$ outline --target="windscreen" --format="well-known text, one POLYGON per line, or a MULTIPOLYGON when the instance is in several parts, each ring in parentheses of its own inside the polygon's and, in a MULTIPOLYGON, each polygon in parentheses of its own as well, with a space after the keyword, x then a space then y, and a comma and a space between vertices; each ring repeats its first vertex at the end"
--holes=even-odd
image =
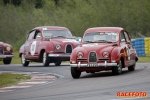
POLYGON ((83 41, 86 42, 117 42, 119 38, 118 33, 114 32, 94 32, 92 33, 86 33, 83 38, 83 41))
POLYGON ((66 30, 44 30, 43 32, 43 36, 49 38, 61 37, 68 38, 72 38, 73 37, 70 31, 66 30))

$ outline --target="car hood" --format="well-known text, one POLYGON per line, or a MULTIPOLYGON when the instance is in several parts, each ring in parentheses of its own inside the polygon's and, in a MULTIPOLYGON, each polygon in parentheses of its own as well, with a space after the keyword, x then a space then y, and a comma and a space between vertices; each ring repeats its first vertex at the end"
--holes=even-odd
POLYGON ((112 43, 89 43, 87 44, 83 44, 79 47, 77 47, 75 51, 76 51, 76 53, 80 51, 82 51, 83 52, 85 57, 89 55, 89 53, 93 51, 94 52, 96 52, 99 56, 100 57, 101 57, 103 52, 106 51, 110 53, 110 55, 112 51, 116 46, 116 44, 112 43))

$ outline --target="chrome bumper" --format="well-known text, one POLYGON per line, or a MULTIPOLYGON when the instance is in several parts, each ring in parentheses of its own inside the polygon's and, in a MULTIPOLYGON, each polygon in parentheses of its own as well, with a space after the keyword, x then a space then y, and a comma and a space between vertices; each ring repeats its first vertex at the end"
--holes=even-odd
POLYGON ((70 57, 71 54, 70 53, 68 54, 50 54, 47 56, 52 57, 70 57))
POLYGON ((99 63, 93 64, 95 63, 89 64, 81 64, 80 62, 77 64, 70 64, 71 67, 79 67, 77 68, 84 67, 107 67, 111 66, 112 67, 117 66, 117 63, 106 63, 108 62, 103 63, 99 63))
POLYGON ((14 57, 14 55, 0 55, 0 58, 9 58, 14 57))

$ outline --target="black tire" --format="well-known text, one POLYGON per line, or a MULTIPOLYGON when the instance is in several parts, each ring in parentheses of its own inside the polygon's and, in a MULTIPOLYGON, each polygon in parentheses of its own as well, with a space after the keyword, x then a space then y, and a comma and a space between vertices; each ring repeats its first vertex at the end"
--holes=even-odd
POLYGON ((77 70, 76 67, 71 67, 71 74, 74 79, 76 79, 80 77, 81 73, 81 71, 77 70))
POLYGON ((133 65, 128 67, 128 71, 134 71, 135 70, 136 62, 136 60, 133 65))
POLYGON ((115 75, 120 75, 122 71, 122 61, 120 60, 118 64, 118 66, 112 68, 112 73, 115 75))
POLYGON ((42 58, 43 66, 49 66, 50 60, 49 56, 48 58, 48 53, 47 55, 45 51, 44 50, 42 58))
POLYGON ((55 66, 60 66, 62 61, 56 61, 58 62, 54 62, 55 66))
POLYGON ((3 63, 6 64, 10 64, 12 59, 13 58, 8 58, 10 59, 3 59, 3 63))
POLYGON ((21 57, 21 62, 24 67, 27 67, 29 65, 29 61, 26 60, 24 56, 24 54, 22 54, 21 57))

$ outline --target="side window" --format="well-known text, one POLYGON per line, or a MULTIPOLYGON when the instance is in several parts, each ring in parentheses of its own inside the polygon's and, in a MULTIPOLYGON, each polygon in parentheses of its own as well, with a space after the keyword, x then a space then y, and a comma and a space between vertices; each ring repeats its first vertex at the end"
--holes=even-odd
POLYGON ((123 32, 122 31, 120 36, 121 42, 125 42, 126 40, 123 32))
POLYGON ((127 42, 131 42, 130 41, 128 34, 125 32, 124 31, 125 37, 127 42))
POLYGON ((29 33, 28 40, 34 39, 33 38, 35 31, 33 31, 29 33))
POLYGON ((41 32, 37 30, 35 34, 34 39, 38 39, 41 38, 41 32))

